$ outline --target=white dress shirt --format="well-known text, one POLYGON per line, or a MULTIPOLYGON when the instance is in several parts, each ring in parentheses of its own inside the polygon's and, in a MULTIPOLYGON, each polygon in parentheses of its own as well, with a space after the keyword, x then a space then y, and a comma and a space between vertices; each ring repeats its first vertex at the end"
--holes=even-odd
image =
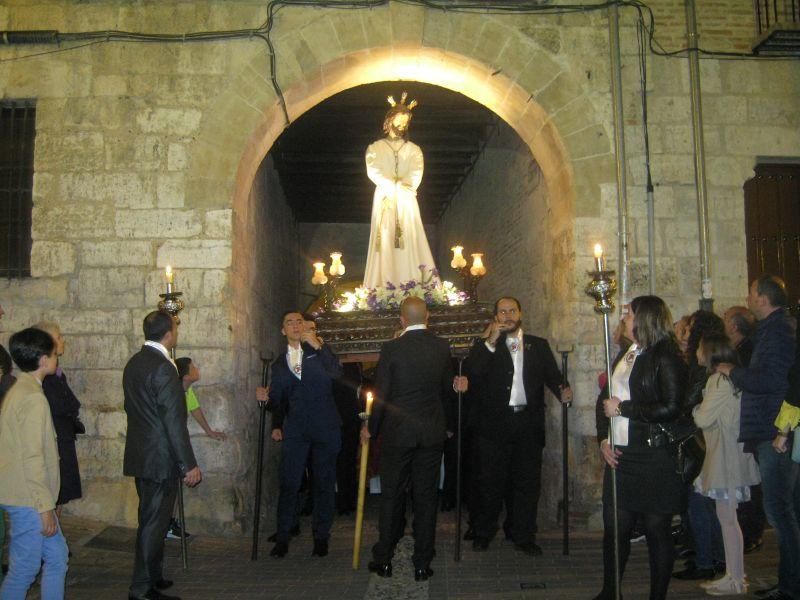
POLYGON ((165 356, 175 368, 177 372, 177 366, 173 360, 171 356, 169 351, 160 343, 155 341, 147 340, 144 343, 145 346, 149 346, 157 350, 165 356))
MULTIPOLYGON (((615 397, 619 398, 621 402, 630 401, 631 397, 629 382, 629 378, 634 364, 641 351, 637 344, 632 344, 631 346, 622 358, 617 364, 612 374, 612 378, 610 390, 615 397)), ((613 416, 611 419, 611 427, 615 446, 627 446, 629 442, 629 419, 622 416, 613 416)))
POLYGON ((291 345, 288 345, 287 356, 287 363, 291 372, 299 379, 301 379, 302 369, 302 364, 303 352, 302 345, 299 344, 296 348, 291 345))
MULTIPOLYGON (((523 332, 521 326, 514 334, 506 336, 505 342, 510 354, 511 354, 514 371, 510 395, 509 406, 523 406, 527 405, 523 376, 523 363, 524 355, 523 332)), ((493 354, 496 348, 487 342, 486 346, 493 354)))

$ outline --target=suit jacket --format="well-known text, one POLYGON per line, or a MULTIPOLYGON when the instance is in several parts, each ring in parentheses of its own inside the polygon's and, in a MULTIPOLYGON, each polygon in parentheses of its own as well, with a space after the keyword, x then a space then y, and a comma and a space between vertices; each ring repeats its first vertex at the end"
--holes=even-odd
POLYGON ((369 422, 370 436, 381 436, 383 445, 399 447, 435 446, 444 442, 447 430, 452 424, 453 371, 449 346, 447 341, 432 334, 426 329, 408 331, 398 338, 385 343, 382 348, 376 371, 376 396, 369 422))
POLYGON ((514 373, 513 360, 506 344, 504 334, 499 337, 495 351, 491 353, 483 339, 477 339, 470 352, 467 363, 468 377, 479 381, 480 394, 475 397, 476 405, 475 409, 478 434, 489 439, 502 439, 510 429, 512 418, 527 418, 531 433, 543 447, 545 441, 544 386, 548 387, 556 397, 560 397, 561 374, 547 340, 526 333, 523 337, 523 380, 528 408, 523 417, 514 417, 508 409, 514 373))
POLYGON ((128 423, 123 470, 125 475, 144 479, 163 480, 180 476, 197 466, 188 433, 185 394, 175 367, 166 357, 155 348, 144 346, 126 364, 123 375, 124 406, 128 423))
POLYGON ((334 400, 332 382, 342 376, 342 366, 338 359, 328 346, 324 345, 318 350, 303 342, 302 376, 299 380, 289 367, 285 350, 272 364, 272 377, 269 396, 272 409, 272 429, 282 429, 284 438, 307 436, 316 441, 338 439, 340 435, 341 419, 334 400))

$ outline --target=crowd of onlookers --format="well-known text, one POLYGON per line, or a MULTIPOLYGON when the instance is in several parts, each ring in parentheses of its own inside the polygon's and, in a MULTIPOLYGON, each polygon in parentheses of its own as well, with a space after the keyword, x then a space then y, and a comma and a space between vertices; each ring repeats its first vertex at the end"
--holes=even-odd
POLYGON ((700 310, 674 322, 664 301, 654 296, 637 297, 626 308, 624 317, 614 336, 621 349, 614 363, 610 394, 605 380, 597 405, 597 433, 606 467, 604 482, 604 586, 597 599, 614 598, 630 549, 630 540, 645 534, 651 565, 651 600, 666 598, 670 579, 696 580, 709 596, 747 595, 749 586, 744 568, 744 555, 760 548, 766 520, 774 527, 779 548, 778 585, 755 592, 759 597, 780 600, 800 597, 800 450, 792 432, 800 420, 798 345, 794 319, 788 314, 786 284, 776 276, 763 275, 751 283, 746 306, 734 306, 725 311, 722 318, 710 311, 700 310), (619 575, 615 571, 613 488, 616 484, 619 575), (685 567, 673 573, 676 539, 685 567), (681 515, 681 527, 672 528, 673 515, 681 515))
MULTIPOLYGON (((743 555, 759 550, 766 521, 775 529, 779 552, 778 585, 755 593, 770 600, 800 600, 800 445, 793 431, 800 421, 798 339, 783 280, 765 274, 751 283, 746 306, 729 307, 721 316, 703 309, 674 321, 662 298, 642 295, 627 304, 613 338, 619 348, 609 381, 601 376, 596 427, 603 461, 604 585, 596 600, 616 598, 633 539, 643 534, 650 554, 651 600, 666 598, 670 579, 696 580, 710 596, 743 595, 749 591, 743 555), (684 566, 673 573, 677 549, 684 566)), ((0 345, 0 549, 4 544, 6 518, 10 523, 10 568, 0 590, 0 600, 23 598, 40 572, 43 599, 63 598, 69 550, 58 523, 63 505, 82 496, 75 439, 86 431, 79 415, 80 404, 58 362, 66 346, 58 324, 45 321, 11 335, 8 352, 0 345)), ((525 487, 526 473, 540 474, 541 461, 524 461, 544 447, 543 385, 565 401, 571 400, 570 388, 556 367, 546 340, 522 333, 522 309, 517 299, 503 296, 496 302, 494 319, 474 345, 466 362, 472 411, 494 417, 481 420, 486 426, 507 423, 500 430, 475 428, 479 449, 467 454, 475 473, 468 535, 476 551, 485 551, 494 535, 501 506, 506 504, 506 531, 521 552, 536 557, 542 551, 535 543, 538 478, 525 487)), ((195 486, 202 478, 190 445, 185 418, 190 412, 207 435, 222 442, 226 435, 209 427, 192 387, 201 374, 190 358, 173 359, 178 330, 171 315, 156 311, 144 319, 145 344, 126 366, 123 379, 128 427, 124 473, 135 478, 140 501, 137 558, 130 598, 171 598, 160 591, 173 584, 160 571, 166 530, 176 533, 173 511, 178 479, 195 486)), ((314 506, 314 555, 326 556, 338 457, 345 460, 341 513, 353 510, 355 442, 347 452, 339 452, 345 426, 335 407, 333 381, 341 379, 342 366, 299 312, 286 312, 281 324, 288 348, 273 364, 273 386, 257 390, 273 411, 273 439, 282 442, 281 495, 273 556, 284 557, 297 526, 297 495, 310 450, 304 436, 295 436, 291 424, 306 427, 322 413, 310 407, 317 395, 328 400, 329 412, 318 436, 332 451, 314 453, 314 506)), ((390 463, 397 440, 421 435, 417 420, 401 421, 415 412, 397 408, 420 390, 431 388, 423 407, 436 407, 436 431, 431 434, 430 480, 434 482, 445 441, 456 429, 446 409, 454 392, 467 392, 467 377, 453 377, 449 358, 428 378, 444 388, 420 384, 425 352, 438 356, 440 341, 426 332, 427 310, 404 302, 404 334, 381 352, 376 387, 376 414, 361 431, 362 443, 382 431, 382 486, 393 490, 390 463)), ((381 576, 391 576, 393 547, 402 528, 397 516, 409 482, 397 480, 393 502, 383 501, 381 534, 369 569, 381 576)), ((415 578, 425 580, 431 575, 432 539, 416 541, 415 578)), ((416 483, 415 513, 436 503, 416 483)))

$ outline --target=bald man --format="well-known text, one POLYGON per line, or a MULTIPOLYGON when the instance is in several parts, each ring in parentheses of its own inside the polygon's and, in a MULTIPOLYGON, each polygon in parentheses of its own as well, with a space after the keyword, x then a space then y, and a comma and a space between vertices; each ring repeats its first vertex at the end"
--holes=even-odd
POLYGON ((379 539, 373 548, 373 561, 369 563, 369 570, 382 577, 391 577, 393 552, 405 505, 403 495, 410 483, 413 500, 414 517, 413 528, 415 541, 413 559, 415 581, 425 581, 433 575, 430 563, 433 557, 437 509, 437 484, 444 442, 448 431, 453 431, 452 398, 455 390, 466 391, 467 379, 453 376, 449 343, 427 331, 428 310, 423 300, 412 297, 402 301, 400 318, 403 330, 401 336, 383 345, 376 371, 376 399, 368 425, 361 432, 362 442, 371 437, 381 436, 380 476, 381 480, 381 504, 379 518, 379 539))

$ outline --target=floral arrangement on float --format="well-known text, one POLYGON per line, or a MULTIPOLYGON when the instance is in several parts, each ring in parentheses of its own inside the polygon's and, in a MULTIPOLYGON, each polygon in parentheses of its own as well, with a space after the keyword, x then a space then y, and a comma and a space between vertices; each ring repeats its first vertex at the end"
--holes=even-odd
POLYGON ((333 303, 333 310, 340 312, 349 312, 359 310, 379 311, 398 308, 403 300, 408 297, 417 297, 423 299, 428 306, 449 306, 465 304, 468 300, 467 294, 457 289, 452 282, 440 280, 438 270, 434 268, 429 268, 425 265, 419 265, 420 273, 420 278, 398 283, 388 282, 384 285, 371 288, 358 287, 352 292, 345 292, 333 303))

